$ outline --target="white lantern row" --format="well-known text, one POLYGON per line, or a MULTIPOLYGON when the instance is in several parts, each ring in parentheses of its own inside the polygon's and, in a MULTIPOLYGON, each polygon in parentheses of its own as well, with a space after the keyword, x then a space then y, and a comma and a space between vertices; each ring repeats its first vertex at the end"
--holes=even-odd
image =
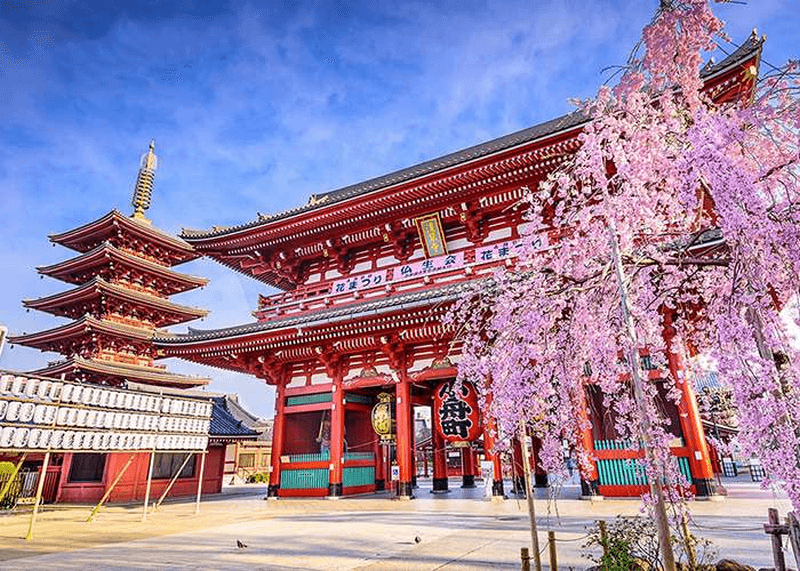
POLYGON ((0 375, 0 395, 5 395, 32 400, 79 404, 104 408, 112 408, 207 418, 211 416, 212 405, 208 402, 182 398, 170 398, 127 390, 120 390, 59 381, 53 381, 8 375, 0 375))
POLYGON ((0 421, 40 424, 50 426, 76 426, 80 427, 160 432, 169 432, 207 434, 210 426, 210 419, 160 416, 153 414, 134 414, 82 408, 61 407, 25 402, 0 400, 0 421))
POLYGON ((151 434, 85 431, 55 430, 14 426, 0 427, 0 449, 40 449, 63 450, 96 450, 109 451, 132 450, 205 450, 208 438, 204 436, 160 435, 151 434))

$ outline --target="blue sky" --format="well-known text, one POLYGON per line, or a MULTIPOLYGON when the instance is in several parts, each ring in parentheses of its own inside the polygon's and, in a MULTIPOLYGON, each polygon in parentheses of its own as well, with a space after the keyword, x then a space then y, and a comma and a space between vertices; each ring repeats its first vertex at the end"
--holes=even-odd
MULTIPOLYGON (((140 157, 152 137, 161 162, 149 217, 165 231, 240 223, 308 201, 308 196, 366 179, 541 122, 570 110, 569 98, 591 97, 605 78, 603 68, 624 62, 657 4, 656 0, 598 1, 387 3, 346 3, 288 0, 263 4, 210 1, 111 3, 98 1, 0 0, 0 236, 3 246, 0 252, 0 322, 16 334, 53 327, 64 320, 22 309, 21 299, 51 294, 68 287, 52 279, 40 279, 34 268, 71 257, 71 251, 50 245, 46 236, 96 219, 115 207, 127 213, 140 157)), ((800 19, 793 1, 752 0, 748 3, 716 6, 733 41, 743 41, 754 27, 768 36, 764 59, 776 65, 798 56, 796 37, 800 19)), ((174 300, 212 310, 197 328, 221 327, 249 321, 259 292, 270 293, 268 288, 203 259, 180 269, 212 279, 206 289, 177 296, 174 300)), ((210 390, 238 392, 245 407, 262 416, 271 416, 275 392, 252 378, 169 359, 170 369, 214 377, 210 390)), ((21 347, 6 348, 0 359, 0 368, 35 369, 59 356, 21 347)))

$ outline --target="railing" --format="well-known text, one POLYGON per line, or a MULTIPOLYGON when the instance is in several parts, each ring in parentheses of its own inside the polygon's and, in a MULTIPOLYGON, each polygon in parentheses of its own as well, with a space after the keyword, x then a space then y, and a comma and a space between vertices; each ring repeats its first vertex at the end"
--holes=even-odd
POLYGON ((323 462, 328 462, 330 459, 330 451, 324 451, 326 452, 317 453, 297 454, 289 455, 289 463, 323 462))
POLYGON ((637 450, 644 447, 642 443, 635 443, 629 440, 594 440, 594 450, 637 450))
POLYGON ((373 461, 375 457, 374 453, 370 452, 349 452, 344 454, 345 462, 352 461, 365 461, 363 460, 373 461))
MULTIPOLYGON (((23 480, 20 474, 14 475, 14 481, 10 486, 6 495, 0 502, 0 509, 13 509, 16 505, 22 490, 23 480)), ((0 474, 0 491, 11 478, 11 474, 0 474)))

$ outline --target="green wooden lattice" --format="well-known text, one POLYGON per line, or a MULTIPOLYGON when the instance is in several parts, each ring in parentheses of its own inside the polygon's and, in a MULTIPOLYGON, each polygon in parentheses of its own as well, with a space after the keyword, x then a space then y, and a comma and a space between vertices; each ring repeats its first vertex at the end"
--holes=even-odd
POLYGON ((280 486, 284 489, 310 489, 327 488, 329 483, 328 477, 329 469, 300 469, 298 470, 282 470, 280 486))
POLYGON ((374 466, 367 466, 365 467, 345 467, 343 470, 343 487, 361 486, 374 484, 375 480, 375 470, 374 466))

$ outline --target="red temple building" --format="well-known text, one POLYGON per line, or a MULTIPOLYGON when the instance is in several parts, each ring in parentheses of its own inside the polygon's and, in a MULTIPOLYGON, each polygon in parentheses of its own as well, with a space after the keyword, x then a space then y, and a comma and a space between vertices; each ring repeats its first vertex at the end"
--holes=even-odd
MULTIPOLYGON (((198 253, 281 291, 260 299, 255 322, 217 330, 190 330, 187 334, 158 336, 155 343, 168 355, 257 376, 277 388, 269 496, 337 496, 381 489, 394 478, 398 495, 410 498, 417 471, 413 425, 415 407, 433 407, 433 492, 447 490, 448 452, 461 451, 465 487, 472 484, 478 446, 494 464, 494 494, 503 495, 501 457, 494 451, 489 418, 482 418, 468 395, 456 395, 448 382, 455 378, 460 346, 440 323, 449 306, 471 283, 487 278, 498 265, 515 266, 515 250, 524 239, 543 249, 555 242, 558 230, 527 233, 523 208, 516 208, 526 188, 534 188, 579 147, 578 137, 588 120, 576 112, 412 167, 323 194, 312 195, 307 204, 236 226, 203 231, 185 230, 181 235, 198 253)), ((583 413, 589 416, 593 428, 578 436, 597 459, 592 474, 583 483, 584 494, 636 495, 646 487, 629 462, 643 453, 618 439, 604 409, 599 387, 588 385, 583 413)), ((667 371, 647 367, 654 383, 670 377, 683 394, 679 406, 663 398, 662 409, 671 422, 674 457, 698 496, 713 494, 713 476, 692 386, 683 379, 682 363, 671 353, 667 371)), ((729 57, 702 70, 706 90, 717 101, 746 101, 753 88, 762 42, 753 37, 729 57)), ((517 480, 521 471, 519 445, 511 468, 517 480)), ((546 485, 546 475, 537 468, 536 483, 546 485)))
MULTIPOLYGON (((53 265, 38 268, 39 273, 75 286, 70 289, 42 298, 24 301, 24 306, 71 319, 68 323, 43 331, 10 337, 9 342, 63 354, 64 358, 29 374, 54 379, 63 379, 123 388, 138 386, 137 390, 196 397, 204 395, 174 390, 196 388, 208 384, 208 379, 171 373, 154 361, 158 354, 153 339, 160 328, 206 316, 207 311, 173 303, 168 297, 205 285, 208 280, 175 271, 172 267, 200 257, 192 246, 153 227, 144 214, 150 202, 157 162, 152 141, 149 151, 143 156, 133 198, 134 214, 128 217, 115 210, 88 224, 50 237, 51 241, 77 252, 77 256, 53 265)), ((129 457, 126 453, 65 453, 56 457, 51 469, 62 474, 49 499, 69 502, 99 500, 106 487, 129 457)), ((204 492, 219 492, 221 488, 226 442, 238 439, 256 439, 256 433, 245 429, 214 434, 215 427, 226 426, 224 407, 214 404, 203 486, 204 492)), ((116 501, 141 499, 148 470, 149 453, 139 454, 111 498, 116 501)), ((197 487, 200 459, 198 454, 187 466, 172 491, 172 495, 192 494, 197 487)), ((158 479, 182 461, 186 454, 156 454, 154 471, 158 479)), ((156 482, 155 489, 166 486, 166 481, 156 482)))

